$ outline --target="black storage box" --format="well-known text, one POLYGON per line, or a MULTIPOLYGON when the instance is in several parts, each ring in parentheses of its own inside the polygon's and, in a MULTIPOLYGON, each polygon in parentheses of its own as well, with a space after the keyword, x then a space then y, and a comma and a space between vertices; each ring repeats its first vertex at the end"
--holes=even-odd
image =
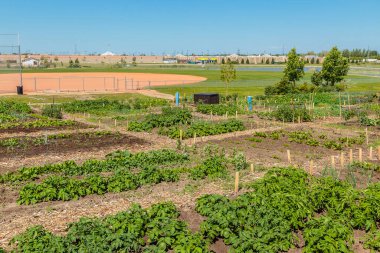
POLYGON ((23 95, 23 86, 17 86, 17 94, 19 95, 23 95))
POLYGON ((217 93, 196 93, 198 94, 194 94, 194 102, 195 104, 199 103, 208 104, 219 104, 219 94, 217 93))

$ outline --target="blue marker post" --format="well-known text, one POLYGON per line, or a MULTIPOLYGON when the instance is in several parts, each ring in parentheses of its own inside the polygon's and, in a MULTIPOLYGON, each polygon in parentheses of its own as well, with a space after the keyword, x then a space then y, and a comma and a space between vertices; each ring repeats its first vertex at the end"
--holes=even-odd
POLYGON ((253 109, 252 100, 252 96, 248 96, 247 99, 249 112, 250 111, 254 110, 253 109))
POLYGON ((180 98, 179 92, 176 92, 175 97, 176 106, 179 106, 179 102, 180 98))

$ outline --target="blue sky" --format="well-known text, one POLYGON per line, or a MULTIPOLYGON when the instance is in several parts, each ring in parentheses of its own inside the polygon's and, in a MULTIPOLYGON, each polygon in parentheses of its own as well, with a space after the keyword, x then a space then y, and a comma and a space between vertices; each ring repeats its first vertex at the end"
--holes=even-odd
POLYGON ((13 0, 1 2, 0 33, 20 32, 23 51, 50 53, 73 53, 76 48, 79 53, 101 53, 108 50, 118 53, 136 54, 141 53, 169 54, 176 53, 235 53, 239 50, 243 53, 281 53, 295 47, 301 52, 327 50, 336 44, 340 48, 368 48, 380 50, 380 0, 227 0, 79 0, 13 0))

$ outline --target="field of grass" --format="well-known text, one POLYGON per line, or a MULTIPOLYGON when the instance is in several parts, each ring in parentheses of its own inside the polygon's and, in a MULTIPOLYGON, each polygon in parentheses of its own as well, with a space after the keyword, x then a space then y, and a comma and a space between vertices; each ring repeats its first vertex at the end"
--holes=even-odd
MULTIPOLYGON (((154 87, 154 89, 164 93, 173 94, 178 91, 182 94, 191 94, 201 92, 215 92, 224 94, 226 92, 225 85, 220 79, 220 72, 217 65, 212 65, 204 68, 196 65, 152 65, 138 65, 137 67, 121 68, 111 68, 111 66, 95 66, 88 68, 72 69, 66 68, 44 69, 25 69, 24 73, 71 72, 114 72, 137 73, 151 73, 174 74, 194 75, 198 76, 207 77, 206 81, 195 84, 166 86, 154 87)), ((270 70, 273 68, 281 69, 284 65, 238 65, 237 68, 243 68, 244 70, 237 71, 237 78, 230 86, 229 93, 237 93, 241 95, 258 95, 263 94, 265 87, 272 85, 279 81, 282 76, 282 72, 270 70), (264 70, 268 67, 268 71, 264 70)), ((345 79, 348 86, 348 91, 353 92, 357 92, 372 91, 376 92, 380 91, 380 78, 376 76, 377 70, 371 69, 370 72, 375 73, 374 76, 365 76, 365 69, 360 68, 359 71, 356 67, 350 72, 351 74, 345 79)), ((309 71, 299 83, 308 82, 310 83, 311 71, 309 71)), ((315 65, 309 67, 319 67, 315 65)))

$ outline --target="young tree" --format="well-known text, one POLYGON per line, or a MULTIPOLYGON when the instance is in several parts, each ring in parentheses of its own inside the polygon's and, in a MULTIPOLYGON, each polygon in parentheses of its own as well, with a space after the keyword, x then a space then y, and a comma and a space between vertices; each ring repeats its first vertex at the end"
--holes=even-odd
POLYGON ((241 60, 241 64, 244 64, 245 63, 243 57, 241 60))
POLYGON ((293 85, 294 89, 296 85, 296 81, 300 80, 304 75, 304 61, 297 55, 296 50, 294 47, 288 54, 287 59, 288 60, 286 66, 284 70, 284 75, 293 85))
POLYGON ((316 64, 320 64, 320 61, 318 57, 316 60, 316 64))
POLYGON ((248 57, 246 60, 246 64, 250 64, 248 57))
POLYGON ((226 63, 228 64, 222 64, 221 69, 221 74, 220 78, 224 83, 225 81, 226 91, 226 97, 228 94, 228 88, 231 82, 236 79, 236 71, 234 65, 230 61, 226 63))
POLYGON ((344 78, 347 74, 349 69, 349 66, 347 58, 343 57, 342 53, 339 51, 337 47, 333 47, 328 54, 325 59, 322 65, 322 67, 321 74, 326 83, 326 85, 334 86, 335 84, 340 82, 344 80, 344 78))
POLYGON ((137 66, 136 58, 137 57, 133 56, 132 61, 132 66, 137 66))
POLYGON ((316 71, 312 74, 311 79, 312 84, 314 84, 316 86, 321 86, 323 81, 323 79, 320 71, 316 71))
POLYGON ((268 59, 266 59, 265 63, 267 64, 271 63, 269 61, 269 57, 268 59))
POLYGON ((273 57, 271 60, 271 64, 275 64, 275 61, 273 57))
POLYGON ((313 64, 315 63, 315 58, 313 58, 315 57, 311 58, 310 63, 313 64))
POLYGON ((225 64, 225 60, 226 59, 222 58, 221 64, 225 64))

